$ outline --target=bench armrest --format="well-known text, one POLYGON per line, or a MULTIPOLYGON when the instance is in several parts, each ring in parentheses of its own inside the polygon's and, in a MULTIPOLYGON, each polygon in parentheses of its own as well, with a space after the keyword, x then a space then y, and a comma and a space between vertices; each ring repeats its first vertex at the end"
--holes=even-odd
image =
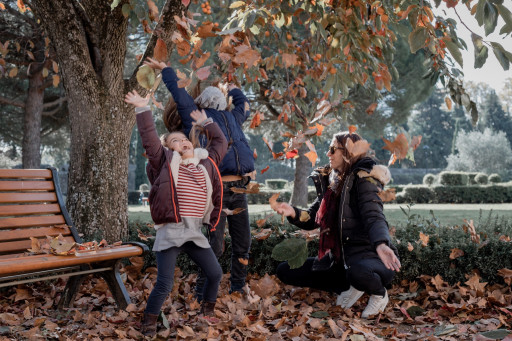
POLYGON ((123 242, 122 245, 135 245, 141 248, 142 248, 143 252, 142 255, 146 255, 149 251, 149 249, 147 245, 141 242, 131 241, 126 241, 128 242, 123 242))

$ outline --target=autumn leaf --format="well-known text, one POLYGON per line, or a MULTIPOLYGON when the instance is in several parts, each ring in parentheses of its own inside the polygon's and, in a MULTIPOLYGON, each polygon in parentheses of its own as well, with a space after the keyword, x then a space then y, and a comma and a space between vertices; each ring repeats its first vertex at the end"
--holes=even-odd
POLYGON ((306 153, 305 152, 304 156, 307 157, 312 164, 313 168, 315 166, 316 162, 316 161, 318 157, 317 153, 314 151, 310 151, 306 153))
POLYGON ((369 144, 367 140, 360 140, 355 142, 355 144, 349 137, 346 142, 345 147, 347 150, 353 157, 366 154, 370 148, 370 142, 369 144))
POLYGON ((23 1, 24 0, 17 0, 17 5, 21 13, 24 13, 27 9, 23 1))
POLYGON ((210 56, 210 52, 205 52, 207 53, 203 53, 199 58, 195 58, 194 61, 194 68, 201 68, 208 59, 210 56))
POLYGON ((286 151, 285 157, 288 159, 293 158, 297 158, 298 156, 298 150, 296 149, 292 149, 294 150, 291 150, 287 152, 286 151))
POLYGON ((30 252, 37 253, 38 253, 41 251, 41 247, 40 244, 39 239, 32 237, 30 237, 31 243, 31 248, 27 250, 30 252))
POLYGON ((291 67, 296 65, 297 63, 298 56, 294 54, 291 54, 283 53, 281 56, 284 66, 287 68, 291 67))
POLYGON ((270 166, 267 166, 261 170, 260 173, 260 174, 264 174, 265 172, 269 170, 270 166))
POLYGON ((478 292, 484 292, 485 287, 487 284, 487 282, 480 282, 481 277, 476 274, 474 274, 464 283, 467 285, 472 289, 477 291, 478 292))
POLYGON ((452 102, 451 100, 447 95, 444 100, 446 104, 448 110, 451 111, 452 109, 452 102))
POLYGON ((351 125, 348 127, 349 133, 349 134, 353 134, 354 133, 357 131, 357 127, 353 125, 351 125))
POLYGON ((254 160, 256 160, 258 156, 258 154, 256 148, 254 148, 253 155, 254 160))
POLYGON ((155 81, 156 77, 155 73, 153 69, 147 65, 142 65, 137 72, 136 77, 138 84, 144 88, 148 90, 151 89, 155 81))
POLYGON ((0 3, 0 10, 5 10, 6 9, 4 4, 2 3, 0 3))
POLYGON ((206 66, 201 68, 197 70, 196 71, 196 75, 198 78, 199 79, 203 81, 207 79, 210 75, 211 74, 210 67, 212 66, 206 66))
POLYGON ((182 79, 177 82, 178 87, 181 88, 185 88, 191 84, 192 82, 192 80, 187 78, 186 79, 182 79))
POLYGON ((255 182, 252 182, 247 185, 247 188, 245 188, 231 187, 230 190, 235 193, 244 194, 255 194, 259 193, 259 183, 255 182))
POLYGON ((409 242, 408 241, 408 246, 407 247, 408 251, 413 251, 414 249, 413 245, 409 242))
MULTIPOLYGON (((167 47, 164 41, 160 38, 158 38, 155 46, 154 51, 153 58, 161 62, 166 62, 168 58, 168 52, 167 47)), ((149 0, 148 5, 150 0, 149 0)))
POLYGON ((498 275, 504 278, 505 283, 510 286, 512 283, 512 270, 504 268, 501 269, 497 271, 498 275))
POLYGON ((181 41, 175 44, 177 49, 178 54, 183 57, 184 56, 188 55, 191 49, 190 43, 184 40, 181 41))
POLYGON ((456 248, 454 248, 453 250, 452 248, 449 258, 453 260, 454 259, 458 258, 465 255, 463 254, 465 254, 463 250, 456 248))
POLYGON ((250 288, 259 296, 264 299, 272 296, 276 294, 280 290, 280 286, 277 282, 274 277, 266 274, 258 280, 250 280, 250 288))
POLYGON ((368 115, 372 115, 376 109, 378 105, 377 103, 373 103, 367 107, 366 112, 368 115))
POLYGON ((214 25, 212 22, 206 21, 208 22, 204 22, 198 29, 197 32, 197 36, 200 38, 216 37, 216 34, 213 32, 212 31, 214 27, 214 25))
POLYGON ((458 0, 445 0, 443 1, 447 3, 446 4, 447 8, 452 8, 456 6, 458 2, 458 0))
POLYGON ((429 238, 429 236, 420 232, 420 237, 419 235, 420 239, 421 245, 424 247, 428 246, 429 238))
POLYGON ((237 53, 233 59, 233 61, 239 64, 245 63, 246 66, 250 68, 251 67, 256 66, 258 61, 261 57, 259 52, 255 50, 251 49, 246 49, 248 50, 244 50, 241 52, 237 53))
POLYGON ((50 244, 50 251, 55 254, 58 255, 69 255, 74 254, 74 252, 75 242, 70 242, 65 240, 63 236, 60 234, 56 237, 51 239, 50 244))
POLYGON ((274 193, 269 200, 269 203, 271 207, 275 212, 279 206, 279 202, 278 204, 277 199, 279 197, 280 193, 274 193))
POLYGON ((261 124, 261 117, 259 112, 256 112, 253 117, 251 121, 250 128, 253 129, 257 127, 261 124))
POLYGON ((268 229, 263 229, 259 231, 258 230, 254 230, 252 231, 253 237, 254 239, 259 240, 266 240, 272 233, 272 229, 270 228, 266 228, 268 229))
POLYGON ((388 202, 392 201, 396 199, 396 188, 387 188, 389 189, 379 191, 377 194, 381 199, 384 202, 388 202))
MULTIPOLYGON (((148 15, 151 21, 155 21, 157 20, 159 16, 159 12, 157 7, 153 1, 151 0, 147 0, 147 4, 149 9, 149 13, 148 15)), ((160 60, 158 61, 162 61, 164 60, 160 60)))
POLYGON ((389 151, 393 154, 399 159, 404 159, 407 155, 409 147, 407 139, 405 135, 406 134, 401 133, 400 134, 399 133, 393 142, 392 142, 384 138, 383 139, 385 145, 382 149, 388 150, 389 151))
POLYGON ((272 214, 269 214, 263 218, 261 219, 256 220, 256 224, 258 228, 262 228, 264 226, 268 219, 274 215, 274 213, 270 213, 272 214))
POLYGON ((415 151, 420 144, 422 139, 422 136, 413 136, 412 141, 411 139, 410 147, 415 151))
POLYGON ((6 42, 2 44, 0 41, 0 52, 3 56, 5 58, 8 53, 8 49, 9 41, 6 41, 6 42))

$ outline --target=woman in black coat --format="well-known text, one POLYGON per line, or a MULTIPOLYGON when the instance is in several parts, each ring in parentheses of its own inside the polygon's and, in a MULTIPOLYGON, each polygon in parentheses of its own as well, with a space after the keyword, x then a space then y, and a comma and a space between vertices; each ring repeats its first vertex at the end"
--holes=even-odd
POLYGON ((383 312, 389 300, 386 289, 391 283, 395 272, 401 267, 396 248, 392 245, 389 234, 389 228, 384 215, 382 201, 378 194, 390 179, 390 173, 387 167, 379 165, 365 154, 353 155, 346 148, 348 140, 354 143, 363 139, 355 133, 342 132, 334 135, 327 155, 329 159, 329 166, 316 169, 311 176, 317 189, 317 199, 306 211, 284 203, 279 204, 276 211, 288 217, 289 222, 302 229, 311 230, 320 227, 320 240, 318 256, 307 260, 302 267, 291 270, 287 262, 281 263, 277 269, 277 277, 286 284, 309 287, 338 293, 337 304, 349 309, 365 292, 370 295, 368 304, 362 314, 363 319, 383 312))

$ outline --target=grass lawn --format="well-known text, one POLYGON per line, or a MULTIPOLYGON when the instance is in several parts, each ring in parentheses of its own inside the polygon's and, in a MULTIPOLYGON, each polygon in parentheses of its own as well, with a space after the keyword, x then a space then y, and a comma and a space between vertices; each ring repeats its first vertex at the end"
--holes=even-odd
MULTIPOLYGON (((493 218, 501 218, 512 219, 512 204, 418 204, 411 207, 410 214, 418 214, 429 219, 431 219, 430 210, 433 210, 435 217, 440 221, 441 225, 448 225, 450 226, 463 224, 463 219, 473 220, 478 227, 480 219, 485 222, 491 213, 493 218)), ((397 226, 406 222, 406 216, 400 208, 401 207, 407 211, 407 204, 386 204, 384 212, 388 221, 391 226, 397 226)), ((138 205, 129 206, 129 221, 134 222, 139 221, 144 223, 148 222, 152 222, 151 217, 149 212, 149 208, 138 205)), ((251 223, 268 215, 271 211, 268 205, 252 205, 248 208, 251 215, 251 223)), ((279 221, 275 215, 272 219, 275 221, 279 221)))

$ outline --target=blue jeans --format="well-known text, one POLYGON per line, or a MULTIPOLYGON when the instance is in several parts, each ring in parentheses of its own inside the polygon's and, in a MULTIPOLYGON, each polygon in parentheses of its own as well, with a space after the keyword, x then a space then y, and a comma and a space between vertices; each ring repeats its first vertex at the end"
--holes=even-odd
POLYGON ((157 268, 158 270, 156 283, 148 299, 145 311, 145 313, 158 315, 162 306, 172 289, 174 281, 174 271, 176 263, 176 259, 180 252, 186 252, 192 260, 200 266, 208 280, 208 285, 205 286, 202 292, 205 301, 210 302, 215 302, 217 298, 218 289, 222 276, 222 270, 211 248, 201 248, 192 242, 188 242, 179 247, 172 247, 163 251, 156 251, 157 268))
MULTIPOLYGON (((248 261, 251 242, 251 234, 249 222, 248 204, 246 194, 235 193, 230 190, 231 187, 245 188, 245 180, 229 182, 223 182, 223 209, 226 208, 233 210, 237 208, 245 209, 240 213, 227 216, 223 211, 215 231, 209 232, 209 241, 213 251, 218 258, 223 254, 225 246, 224 241, 225 228, 227 220, 231 242, 232 252, 231 257, 231 274, 230 281, 231 283, 230 292, 237 291, 241 291, 245 284, 247 273, 247 266, 238 260, 248 261)), ((196 295, 199 301, 202 297, 203 287, 208 283, 204 272, 200 270, 196 288, 196 295)))

